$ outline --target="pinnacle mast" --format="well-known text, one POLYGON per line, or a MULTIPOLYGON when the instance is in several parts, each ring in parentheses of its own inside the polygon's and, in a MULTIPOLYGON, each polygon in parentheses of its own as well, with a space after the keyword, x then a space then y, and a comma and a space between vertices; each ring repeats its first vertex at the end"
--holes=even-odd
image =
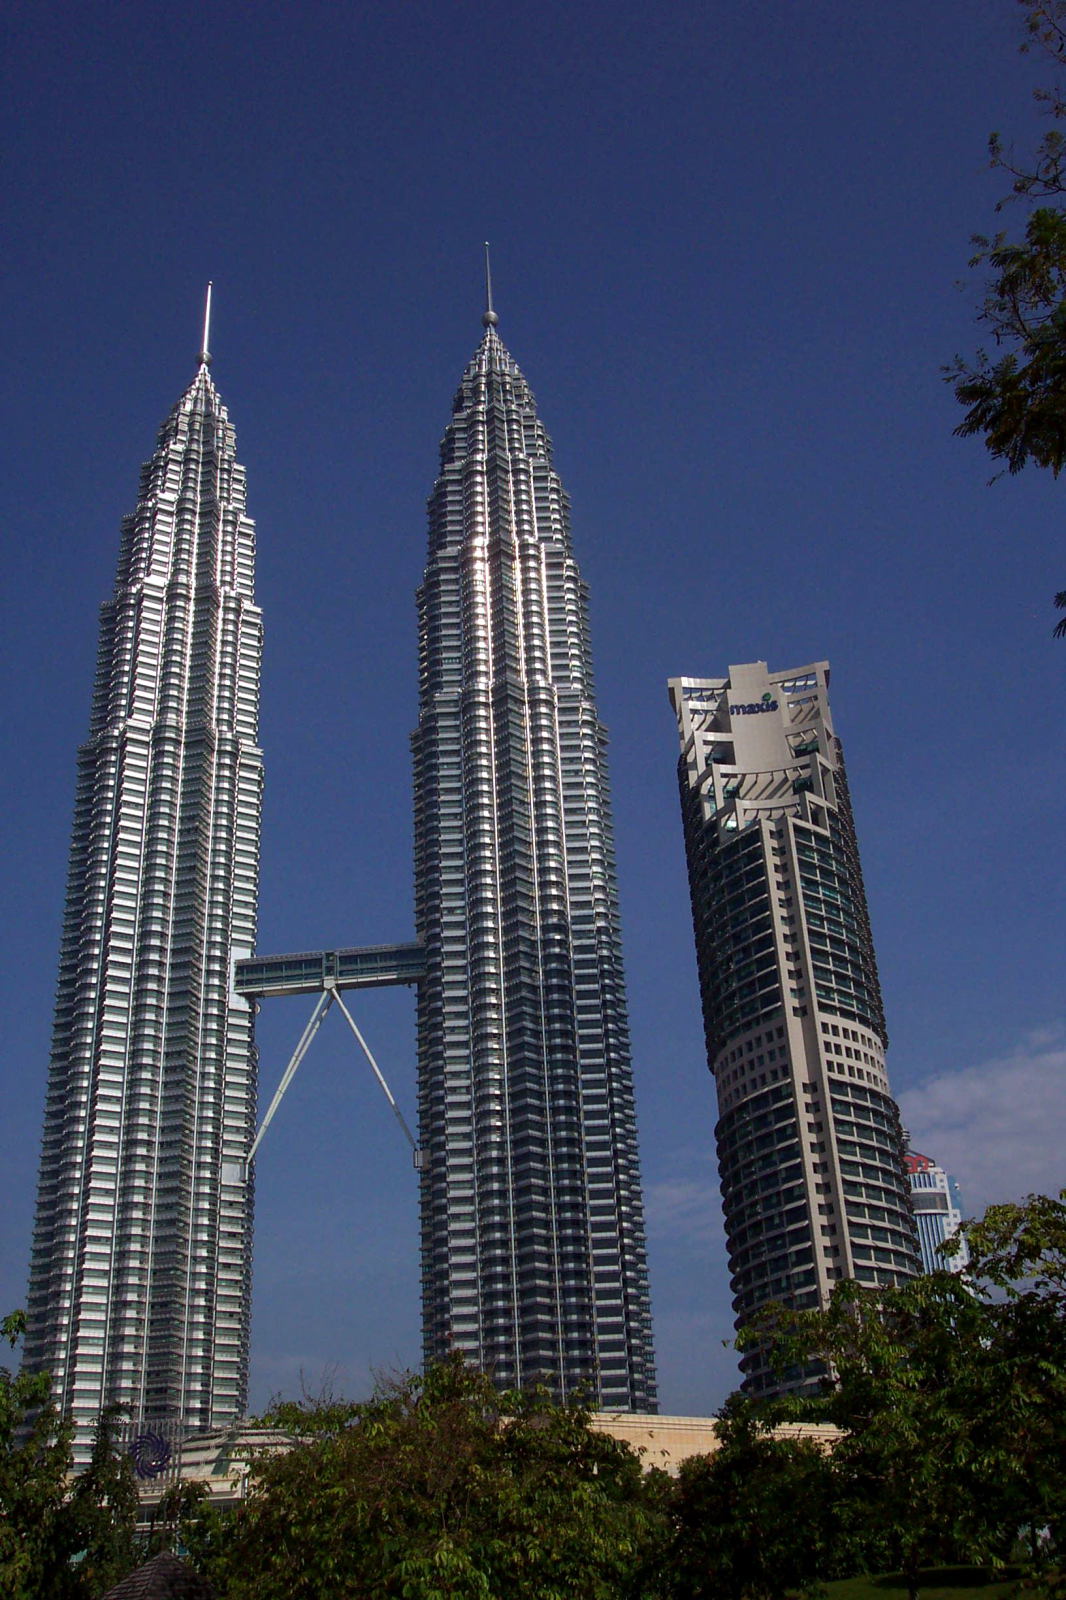
POLYGON ((200 357, 200 363, 205 366, 209 366, 211 362, 210 343, 210 330, 212 295, 212 282, 209 281, 206 289, 203 334, 200 357))

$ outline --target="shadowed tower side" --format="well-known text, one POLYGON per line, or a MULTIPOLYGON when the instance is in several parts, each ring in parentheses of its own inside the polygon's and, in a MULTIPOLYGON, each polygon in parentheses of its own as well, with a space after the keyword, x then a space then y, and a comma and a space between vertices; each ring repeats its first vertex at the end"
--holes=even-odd
POLYGON ((129 1407, 136 1430, 216 1427, 243 1412, 247 1390, 252 1187, 236 1180, 254 1130, 256 1074, 252 1007, 230 989, 233 957, 250 954, 255 944, 262 779, 258 718, 262 623, 254 598, 254 526, 245 513, 245 475, 235 456, 235 434, 210 375, 207 322, 197 375, 163 424, 155 453, 142 471, 138 506, 123 522, 115 592, 103 606, 88 739, 78 751, 76 795, 28 1303, 27 1368, 52 1372, 54 1396, 75 1418, 81 1462, 100 1407, 117 1401, 129 1407))
POLYGON ((567 499, 528 385, 500 339, 489 284, 484 336, 462 379, 441 447, 440 472, 429 502, 429 555, 419 596, 420 718, 414 738, 417 932, 426 949, 426 975, 419 987, 420 1139, 427 1158, 421 1179, 424 1349, 429 1361, 457 1347, 506 1386, 545 1381, 560 1395, 584 1386, 595 1406, 654 1411, 656 1407, 641 1195, 603 727, 594 702, 586 591, 572 553, 567 499))

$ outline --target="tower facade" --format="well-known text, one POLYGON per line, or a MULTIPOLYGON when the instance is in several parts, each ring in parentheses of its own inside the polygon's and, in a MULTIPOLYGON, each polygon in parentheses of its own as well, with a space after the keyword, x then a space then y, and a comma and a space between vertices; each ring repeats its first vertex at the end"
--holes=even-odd
POLYGON ((955 1234, 964 1220, 958 1183, 945 1170, 930 1158, 912 1150, 906 1152, 906 1168, 909 1178, 911 1199, 916 1219, 923 1269, 927 1273, 948 1270, 961 1273, 970 1262, 970 1253, 965 1238, 961 1240, 957 1253, 948 1258, 940 1254, 939 1246, 955 1234))
MULTIPOLYGON (((679 727, 681 800, 708 1058, 718 1098, 717 1143, 737 1328, 771 1300, 806 1308, 824 1302, 836 1280, 847 1277, 869 1284, 894 1284, 921 1271, 904 1167, 903 1135, 885 1070, 887 1034, 841 747, 834 733, 828 700, 829 666, 823 662, 773 675, 760 662, 731 668, 726 679, 672 679, 669 688, 679 727)), ((784 1385, 770 1372, 760 1351, 742 1358, 746 1390, 764 1395, 805 1380, 801 1373, 784 1385)))
POLYGON ((216 1426, 241 1414, 247 1391, 252 1193, 240 1166, 254 1132, 256 1070, 251 1003, 231 992, 232 959, 252 953, 256 928, 262 761, 257 741, 262 624, 254 599, 254 526, 245 513, 245 476, 236 459, 234 431, 212 381, 206 349, 194 380, 169 415, 142 475, 137 507, 123 522, 115 592, 103 606, 88 738, 78 752, 75 806, 28 1302, 26 1367, 52 1373, 54 1398, 75 1417, 80 1460, 102 1405, 125 1404, 135 1430, 159 1433, 216 1426))
POLYGON ((529 387, 498 335, 491 302, 481 343, 463 376, 441 446, 440 473, 429 501, 429 558, 419 593, 420 713, 414 750, 416 925, 427 955, 418 1011, 423 1321, 426 1360, 457 1348, 508 1387, 545 1382, 562 1396, 582 1387, 596 1406, 654 1411, 655 1393, 642 1206, 603 727, 594 701, 586 593, 571 547, 568 503, 529 387))

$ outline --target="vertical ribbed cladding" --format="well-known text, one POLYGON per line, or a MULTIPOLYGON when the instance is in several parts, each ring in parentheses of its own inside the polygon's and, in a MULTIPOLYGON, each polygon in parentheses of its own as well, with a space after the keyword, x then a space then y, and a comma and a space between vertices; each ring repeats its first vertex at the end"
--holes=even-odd
POLYGON ((653 1410, 655 1393, 629 1048, 602 726, 592 696, 586 596, 570 547, 568 501, 551 463, 551 447, 525 380, 490 324, 460 386, 441 448, 441 470, 429 502, 429 559, 419 596, 421 717, 414 737, 416 922, 428 956, 419 996, 420 1120, 428 1163, 422 1174, 423 1308, 426 1359, 458 1347, 505 1385, 545 1381, 560 1395, 585 1386, 596 1405, 653 1410))
POLYGON ((123 521, 115 591, 103 607, 89 734, 80 752, 28 1310, 26 1366, 52 1371, 58 1403, 74 1412, 81 1460, 99 1407, 117 1401, 129 1406, 134 1426, 186 1429, 221 1425, 243 1411, 247 1385, 251 1234, 251 1185, 223 1181, 223 1162, 239 1163, 253 1137, 256 1078, 252 1011, 229 987, 232 955, 253 950, 256 930, 262 763, 257 741, 262 624, 254 599, 254 526, 245 514, 245 483, 231 424, 204 364, 164 424, 153 456, 142 471, 138 507, 123 521))

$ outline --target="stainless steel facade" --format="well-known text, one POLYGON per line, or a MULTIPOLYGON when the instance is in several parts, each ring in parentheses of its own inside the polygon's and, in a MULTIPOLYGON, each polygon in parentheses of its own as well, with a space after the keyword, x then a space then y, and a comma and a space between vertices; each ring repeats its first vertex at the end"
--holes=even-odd
POLYGON ((420 718, 414 738, 416 930, 427 955, 419 1002, 423 1331, 427 1360, 457 1348, 507 1386, 543 1381, 563 1395, 583 1386, 596 1407, 654 1411, 655 1393, 643 1220, 603 728, 594 702, 586 593, 571 549, 568 499, 552 464, 551 447, 526 381, 502 343, 490 308, 481 344, 462 379, 441 447, 440 472, 429 502, 429 557, 419 596, 420 718))
MULTIPOLYGON (((772 1299, 807 1308, 825 1301, 835 1281, 847 1276, 871 1285, 896 1283, 921 1271, 904 1167, 903 1135, 885 1070, 887 1033, 840 741, 835 736, 828 700, 829 666, 824 662, 772 675, 762 662, 730 668, 728 678, 670 680, 681 743, 679 779, 708 1057, 716 1083, 719 1114, 716 1132, 737 1328, 772 1299)), ((746 1389, 763 1394, 803 1384, 811 1374, 777 1378, 755 1350, 742 1359, 746 1389)))
POLYGON ((142 475, 137 509, 123 521, 115 593, 103 606, 88 739, 78 752, 76 797, 28 1302, 27 1367, 52 1372, 54 1396, 77 1422, 80 1460, 101 1406, 117 1401, 129 1407, 134 1428, 193 1429, 220 1426, 243 1412, 247 1385, 252 1196, 239 1167, 254 1132, 256 1077, 252 1005, 230 986, 233 959, 250 954, 255 943, 262 770, 257 738, 262 625, 254 599, 254 526, 245 514, 245 474, 236 459, 234 432, 212 381, 206 351, 194 380, 168 417, 142 475))

